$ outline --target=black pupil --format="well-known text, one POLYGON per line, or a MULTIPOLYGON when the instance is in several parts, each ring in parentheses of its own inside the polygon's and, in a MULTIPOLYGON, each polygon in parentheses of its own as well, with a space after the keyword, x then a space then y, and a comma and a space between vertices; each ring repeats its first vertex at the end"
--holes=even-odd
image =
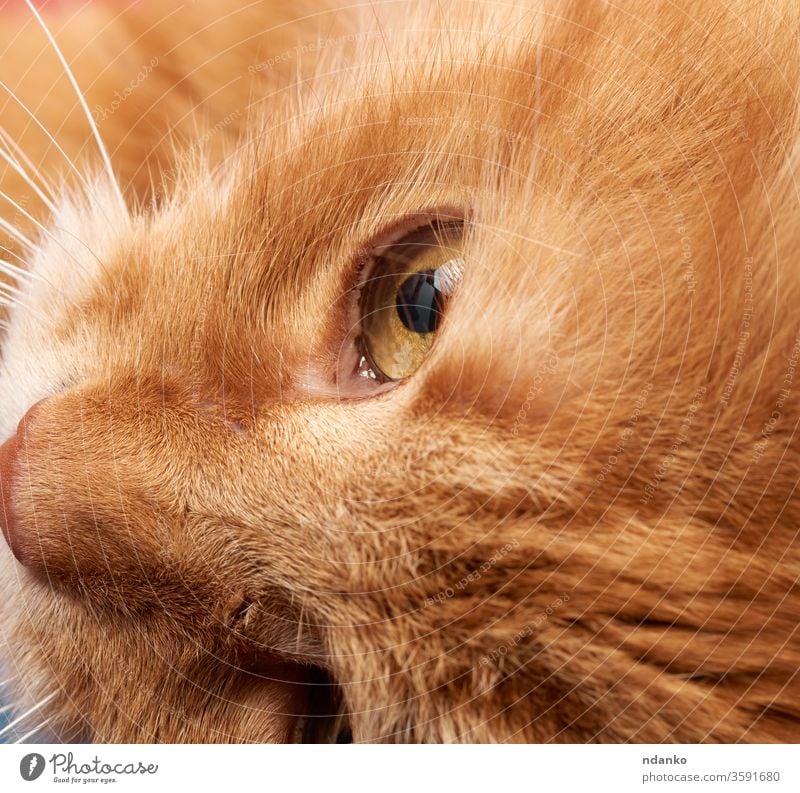
POLYGON ((414 332, 422 334, 434 332, 438 326, 441 316, 443 297, 442 293, 435 286, 435 270, 426 270, 411 274, 399 288, 396 301, 396 306, 398 314, 405 327, 414 332))

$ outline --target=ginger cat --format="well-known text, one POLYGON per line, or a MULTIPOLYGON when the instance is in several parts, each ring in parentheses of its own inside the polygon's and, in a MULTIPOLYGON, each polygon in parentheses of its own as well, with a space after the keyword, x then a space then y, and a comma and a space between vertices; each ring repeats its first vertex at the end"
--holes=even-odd
POLYGON ((354 740, 440 742, 794 741, 800 733, 800 494, 800 318, 800 243, 797 3, 722 2, 475 2, 351 4, 326 2, 60 3, 34 10, 19 0, 0 6, 3 328, 0 377, 1 566, 0 653, 21 736, 114 742, 354 740))

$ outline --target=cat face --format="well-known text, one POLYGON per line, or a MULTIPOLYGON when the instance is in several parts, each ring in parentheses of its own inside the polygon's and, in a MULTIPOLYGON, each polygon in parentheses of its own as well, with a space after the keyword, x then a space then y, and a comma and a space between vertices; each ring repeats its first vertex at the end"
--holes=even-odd
MULTIPOLYGON (((573 10, 573 21, 540 18, 500 45, 465 39, 466 66, 448 52, 394 69, 365 68, 351 84, 327 86, 322 109, 298 113, 279 103, 219 169, 188 161, 171 196, 143 215, 122 208, 102 178, 83 197, 66 200, 35 254, 3 348, 3 485, 9 546, 4 624, 12 626, 15 670, 34 697, 44 697, 56 733, 108 741, 292 740, 301 719, 346 710, 356 740, 686 740, 784 737, 786 702, 771 713, 766 691, 792 691, 797 646, 776 605, 788 596, 789 581, 764 560, 794 552, 783 529, 799 511, 791 473, 781 461, 795 436, 773 432, 758 461, 758 486, 742 493, 736 466, 752 449, 737 436, 743 423, 761 429, 749 406, 772 402, 763 381, 738 380, 741 407, 723 405, 742 286, 745 233, 730 222, 735 207, 754 225, 765 213, 764 197, 751 194, 753 147, 716 116, 745 94, 748 130, 769 148, 787 134, 791 94, 736 80, 719 49, 700 50, 689 26, 675 34, 716 80, 708 86, 652 51, 609 10, 573 10), (758 683, 708 685, 738 667, 734 647, 758 620, 758 683), (677 114, 674 95, 613 55, 616 47, 639 54, 690 106, 677 114), (699 309, 722 329, 696 325, 699 309), (735 492, 741 515, 723 506, 735 492), (767 528, 769 548, 752 543, 767 528)), ((791 357, 791 334, 764 326, 750 349, 775 382, 791 357)), ((762 151, 769 195, 783 191, 785 177, 762 151)), ((762 270, 760 295, 788 313, 790 297, 773 292, 762 270)), ((783 247, 793 246, 789 224, 772 217, 783 247)))

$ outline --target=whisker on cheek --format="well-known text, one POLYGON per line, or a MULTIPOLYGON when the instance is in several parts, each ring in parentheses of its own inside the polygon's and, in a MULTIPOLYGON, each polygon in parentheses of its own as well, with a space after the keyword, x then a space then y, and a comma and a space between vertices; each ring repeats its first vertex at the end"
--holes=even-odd
POLYGON ((58 692, 54 691, 33 706, 12 721, 0 730, 0 739, 8 734, 18 725, 22 723, 30 716, 52 700, 58 692))
POLYGON ((15 299, 15 296, 22 297, 23 295, 21 291, 16 287, 10 284, 4 283, 0 283, 0 293, 1 295, 3 290, 6 294, 4 295, 10 299, 15 299))
POLYGON ((55 206, 48 196, 42 191, 31 176, 24 170, 19 162, 13 158, 10 152, 6 149, 0 148, 0 156, 20 177, 34 192, 45 205, 51 213, 55 213, 55 206))
MULTIPOLYGON (((37 282, 45 285, 63 294, 62 290, 38 273, 25 268, 6 260, 0 259, 0 274, 5 275, 13 279, 18 284, 26 281, 37 282)), ((10 285, 2 284, 3 288, 10 285)))
POLYGON ((14 157, 17 165, 24 173, 24 177, 52 212, 52 202, 56 194, 51 182, 44 176, 40 169, 35 166, 32 161, 6 130, 0 125, 0 140, 6 148, 6 153, 14 157), (37 184, 47 192, 47 201, 37 188, 37 184))
MULTIPOLYGON (((0 79, 0 86, 30 119, 33 123, 47 138, 56 150, 63 158, 71 170, 76 176, 85 190, 87 195, 93 195, 93 190, 84 173, 73 161, 51 133, 41 122, 29 107, 17 97, 14 91, 4 82, 0 79)), ((106 218, 110 224, 110 219, 106 218)))
POLYGON ((0 260, 0 272, 12 278, 19 280, 19 279, 32 278, 32 274, 27 270, 4 260, 0 260))
POLYGON ((47 726, 50 720, 45 720, 34 728, 13 742, 16 744, 22 744, 31 739, 37 739, 31 742, 38 743, 42 741, 38 740, 41 733, 47 726))
MULTIPOLYGON (((0 190, 0 197, 7 201, 20 213, 39 229, 40 232, 58 246, 68 257, 72 259, 81 270, 86 271, 79 259, 63 244, 59 238, 52 233, 50 229, 27 212, 26 210, 0 190)), ((33 252, 38 250, 39 246, 26 237, 14 227, 1 217, 0 220, 0 228, 5 227, 10 235, 17 237, 22 244, 27 246, 33 252)), ((95 259, 99 260, 96 254, 84 245, 89 251, 95 259)), ((63 294, 60 289, 58 291, 63 294)))
POLYGON ((17 306, 32 314, 45 323, 47 319, 43 314, 24 302, 13 298, 0 292, 0 305, 9 307, 9 308, 17 306))
POLYGON ((83 93, 79 86, 75 77, 61 50, 51 32, 31 0, 24 0, 32 14, 42 29, 52 48, 62 65, 65 73, 75 92, 86 117, 89 127, 96 142, 102 159, 121 206, 125 207, 125 201, 120 187, 115 175, 108 152, 103 142, 96 124, 92 116, 83 93))
POLYGON ((14 239, 29 250, 33 251, 37 250, 36 244, 5 219, 0 217, 0 228, 10 235, 14 239))
POLYGON ((30 108, 14 93, 13 89, 0 79, 0 86, 14 102, 30 119, 48 139, 58 153, 63 157, 70 169, 80 180, 87 190, 89 189, 89 184, 82 172, 58 142, 30 108))

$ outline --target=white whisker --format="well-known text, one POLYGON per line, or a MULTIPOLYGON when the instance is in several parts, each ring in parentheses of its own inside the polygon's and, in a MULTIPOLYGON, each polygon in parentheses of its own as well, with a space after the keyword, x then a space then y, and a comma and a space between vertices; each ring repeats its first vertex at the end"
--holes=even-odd
MULTIPOLYGON (((81 270, 86 271, 79 259, 66 248, 57 237, 52 234, 49 228, 44 225, 38 220, 28 213, 25 209, 0 190, 0 196, 7 201, 42 232, 42 234, 46 236, 50 239, 78 264, 81 270)), ((98 257, 83 242, 73 235, 72 236, 80 242, 87 251, 99 261, 98 257)), ((6 224, 10 229, 10 225, 0 217, 0 226, 6 224)), ((37 246, 29 240, 30 249, 35 250, 37 246)), ((17 234, 22 234, 17 229, 17 234)))
POLYGON ((0 198, 4 199, 14 207, 15 209, 44 233, 50 235, 46 227, 29 213, 23 207, 2 191, 0 191, 0 198))
POLYGON ((56 193, 52 184, 41 172, 32 161, 7 130, 0 126, 0 138, 10 153, 15 156, 18 164, 25 166, 27 170, 46 191, 50 199, 55 199, 56 193))
POLYGON ((11 729, 22 722, 33 713, 51 701, 56 696, 57 692, 53 691, 51 694, 45 697, 37 703, 0 730, 0 738, 10 732, 11 729))
POLYGON ((6 231, 11 237, 15 239, 21 244, 33 251, 35 251, 37 247, 31 240, 2 217, 0 217, 0 228, 6 231))
MULTIPOLYGON (((71 170, 77 177, 86 192, 86 195, 91 195, 93 191, 93 187, 87 180, 83 173, 75 164, 66 152, 49 131, 39 120, 26 104, 21 101, 7 84, 0 80, 0 86, 30 119, 44 134, 52 145, 61 155, 71 170)), ((105 219, 111 224, 110 218, 103 212, 105 219)))
POLYGON ((39 120, 35 114, 19 99, 11 88, 0 79, 0 86, 9 96, 26 114, 37 127, 43 132, 54 147, 62 156, 66 162, 82 183, 87 192, 91 192, 91 188, 88 182, 82 173, 49 131, 39 120))
POLYGON ((31 177, 23 170, 19 163, 10 156, 10 153, 0 148, 0 155, 17 174, 26 182, 52 213, 55 213, 55 207, 53 203, 41 190, 35 183, 31 177))
MULTIPOLYGON (((9 705, 5 705, 7 706, 0 707, 0 715, 2 715, 10 711, 12 711, 11 710, 13 706, 9 705)), ((1 321, 0 321, 1 324, 3 322, 1 321)))
POLYGON ((46 727, 50 719, 47 719, 41 723, 21 737, 13 742, 16 744, 21 744, 23 743, 37 734, 45 727, 46 727))
POLYGON ((50 31, 31 0, 24 0, 41 27, 60 61, 84 111, 88 123, 95 139, 106 168, 122 207, 126 206, 123 194, 117 181, 109 156, 98 129, 84 96, 62 52, 50 31))
POLYGON ((30 279, 34 278, 43 282, 43 279, 30 271, 13 264, 4 260, 0 259, 0 272, 13 278, 18 280, 23 279, 30 279))
POLYGON ((18 306, 24 309, 28 312, 34 315, 45 323, 48 319, 40 312, 21 300, 4 296, 0 293, 0 306, 14 307, 18 306))
MULTIPOLYGON (((63 290, 55 285, 51 281, 26 267, 21 267, 6 260, 0 259, 0 272, 5 271, 14 278, 28 278, 46 284, 63 295, 63 290)), ((52 235, 50 231, 39 222, 34 220, 37 226, 61 248, 78 266, 80 270, 88 275, 86 268, 75 255, 65 248, 63 244, 52 235)), ((68 234, 78 242, 100 263, 100 259, 82 240, 62 228, 61 231, 68 234)), ((0 251, 11 256, 26 265, 26 261, 13 250, 0 245, 0 251)))
POLYGON ((16 295, 23 297, 22 292, 15 286, 11 284, 3 282, 0 282, 0 294, 5 292, 7 296, 16 295))

